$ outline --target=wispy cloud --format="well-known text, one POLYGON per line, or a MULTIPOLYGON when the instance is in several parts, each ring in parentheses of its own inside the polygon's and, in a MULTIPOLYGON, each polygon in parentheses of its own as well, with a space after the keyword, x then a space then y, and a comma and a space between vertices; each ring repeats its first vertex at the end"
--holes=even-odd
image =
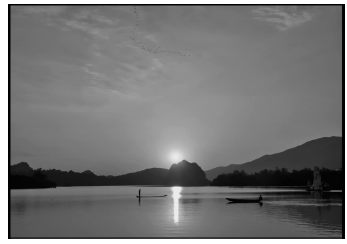
POLYGON ((147 34, 149 35, 144 35, 143 37, 153 42, 158 42, 154 35, 147 34))
POLYGON ((105 39, 109 38, 108 34, 108 30, 107 30, 100 28, 93 27, 93 26, 87 23, 82 21, 72 20, 68 20, 64 21, 66 26, 70 27, 71 29, 75 29, 80 30, 92 35, 97 36, 101 38, 105 38, 105 39))
POLYGON ((80 69, 85 73, 85 78, 89 87, 93 89, 102 89, 111 92, 115 92, 125 98, 132 99, 141 96, 142 89, 146 89, 147 86, 155 84, 159 81, 163 80, 163 70, 165 67, 163 63, 158 59, 152 58, 143 58, 137 55, 133 57, 129 57, 129 60, 125 59, 117 60, 113 58, 114 54, 99 53, 101 54, 94 58, 94 63, 86 65, 80 69))
POLYGON ((21 12, 22 14, 26 14, 45 15, 58 15, 62 13, 66 8, 65 6, 11 6, 11 10, 13 10, 17 12, 21 12))
POLYGON ((107 18, 101 15, 93 15, 93 19, 94 19, 102 23, 108 24, 110 25, 114 25, 118 23, 118 20, 115 21, 107 18))
POLYGON ((74 16, 75 19, 86 19, 95 20, 101 23, 111 25, 116 25, 119 21, 118 19, 114 20, 106 17, 100 14, 96 13, 93 13, 96 11, 92 11, 87 9, 82 9, 81 11, 77 12, 74 16))
MULTIPOLYGON (((29 8, 23 6, 16 11, 26 18, 32 18, 41 22, 36 28, 50 31, 51 35, 43 40, 36 36, 32 38, 35 42, 25 43, 26 52, 20 52, 13 58, 23 65, 14 65, 14 70, 20 80, 27 80, 20 85, 27 87, 30 81, 37 88, 50 89, 56 96, 64 94, 64 103, 70 98, 65 91, 73 91, 81 95, 82 99, 73 98, 73 103, 84 104, 83 96, 98 93, 113 95, 117 94, 126 99, 145 99, 152 96, 158 90, 164 90, 168 87, 178 86, 180 82, 167 82, 177 75, 170 66, 172 61, 160 55, 155 55, 144 50, 130 39, 131 33, 133 16, 129 17, 117 8, 110 11, 104 7, 91 8, 87 7, 67 7, 63 9, 29 8), (55 26, 55 28, 46 28, 46 23, 55 26), (38 56, 32 55, 38 52, 42 55, 38 56), (55 43, 54 48, 51 48, 51 43, 55 43), (119 13, 117 19, 114 13, 119 13), (24 60, 22 58, 27 55, 29 56, 24 60), (32 48, 28 49, 29 44, 32 48)), ((141 36, 142 40, 154 45, 161 45, 159 35, 146 31, 141 36)), ((133 15, 133 7, 127 6, 127 10, 133 15)), ((21 22, 26 20, 22 17, 21 22)))
POLYGON ((119 27, 119 20, 114 18, 109 18, 106 16, 102 15, 98 8, 92 9, 78 8, 74 8, 63 6, 16 6, 11 8, 13 16, 32 17, 39 19, 49 25, 53 25, 58 27, 64 30, 75 30, 82 31, 95 37, 103 38, 105 39, 109 38, 109 33, 113 31, 117 31, 119 27))
POLYGON ((255 15, 254 19, 271 23, 275 25, 280 31, 284 31, 289 29, 303 24, 313 19, 313 18, 318 12, 316 7, 308 7, 304 8, 296 6, 267 6, 265 7, 261 7, 257 8, 252 11, 255 15))
POLYGON ((27 152, 15 151, 13 152, 11 152, 11 157, 18 158, 22 158, 33 157, 36 155, 27 152))

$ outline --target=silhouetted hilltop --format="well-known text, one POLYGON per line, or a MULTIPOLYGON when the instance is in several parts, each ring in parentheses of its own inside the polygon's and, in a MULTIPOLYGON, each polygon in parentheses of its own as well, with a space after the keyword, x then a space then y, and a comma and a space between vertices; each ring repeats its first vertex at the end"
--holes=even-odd
POLYGON ((165 183, 166 176, 168 172, 168 170, 167 169, 159 168, 150 168, 152 169, 147 169, 145 170, 127 174, 119 176, 115 176, 113 180, 118 184, 116 185, 164 185, 165 183))
MULTIPOLYGON (((167 181, 165 181, 168 170, 160 168, 153 168, 118 176, 98 176, 89 170, 80 173, 72 171, 63 171, 54 169, 46 170, 34 170, 26 163, 21 163, 11 166, 11 175, 14 171, 14 174, 23 176, 34 175, 35 171, 40 171, 49 181, 53 181, 59 186, 91 186, 114 185, 165 185, 167 181)), ((18 178, 13 178, 13 183, 14 185, 16 180, 21 180, 26 182, 30 185, 32 185, 27 178, 20 178, 16 177, 18 178)), ((30 187, 23 187, 26 188, 32 188, 30 187)))
MULTIPOLYGON (((116 176, 98 176, 89 170, 80 173, 72 171, 63 171, 54 169, 44 170, 38 169, 42 174, 46 176, 48 180, 55 182, 59 186, 86 186, 121 185, 168 185, 172 186, 176 185, 185 186, 200 186, 209 185, 210 183, 206 178, 203 170, 195 163, 190 163, 185 160, 177 164, 173 164, 169 170, 161 168, 152 168, 132 173, 116 176)), ((11 173, 14 169, 20 175, 26 175, 30 172, 37 172, 26 163, 21 163, 16 165, 11 165, 11 173)))
POLYGON ((35 172, 29 165, 27 162, 21 162, 19 163, 10 167, 10 171, 12 175, 20 175, 33 176, 33 175, 35 172))
POLYGON ((243 170, 247 173, 252 173, 260 171, 264 169, 273 170, 277 167, 280 168, 285 168, 289 170, 300 170, 306 168, 312 168, 317 165, 319 168, 338 169, 342 167, 342 137, 325 137, 307 142, 299 146, 271 155, 266 155, 247 163, 237 165, 236 163, 225 167, 219 167, 206 171, 205 170, 206 176, 211 181, 221 174, 231 173, 235 170, 243 170))
POLYGON ((164 185, 164 178, 168 170, 159 168, 152 168, 141 171, 118 176, 98 176, 91 172, 87 172, 79 173, 71 171, 67 172, 58 170, 51 170, 43 171, 48 177, 50 179, 57 182, 58 186, 91 186, 114 185, 164 185))
POLYGON ((81 173, 84 174, 86 174, 96 176, 92 171, 88 170, 85 171, 81 173))
POLYGON ((210 184, 210 183, 206 178, 205 172, 195 163, 189 163, 188 161, 184 160, 177 164, 173 164, 170 168, 166 178, 167 185, 176 186, 206 186, 210 184))
POLYGON ((231 164, 228 166, 224 166, 226 167, 221 166, 214 168, 210 170, 205 171, 206 177, 208 179, 211 181, 217 177, 218 175, 222 174, 226 174, 238 169, 241 165, 242 164, 231 164))

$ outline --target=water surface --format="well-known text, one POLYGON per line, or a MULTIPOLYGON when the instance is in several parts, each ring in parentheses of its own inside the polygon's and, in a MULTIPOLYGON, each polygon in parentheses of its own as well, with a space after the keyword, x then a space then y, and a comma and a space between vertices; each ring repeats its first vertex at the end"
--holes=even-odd
POLYGON ((159 237, 225 237, 333 237, 342 238, 342 192, 309 193, 302 190, 274 188, 241 188, 219 187, 168 187, 134 186, 103 186, 101 187, 60 187, 53 189, 41 189, 11 190, 11 237, 159 237), (244 204, 240 203, 229 204, 225 197, 246 198, 256 198, 260 193, 263 197, 263 204, 251 203, 244 204), (139 187, 142 195, 169 195, 165 198, 147 198, 139 201, 136 197, 139 187))

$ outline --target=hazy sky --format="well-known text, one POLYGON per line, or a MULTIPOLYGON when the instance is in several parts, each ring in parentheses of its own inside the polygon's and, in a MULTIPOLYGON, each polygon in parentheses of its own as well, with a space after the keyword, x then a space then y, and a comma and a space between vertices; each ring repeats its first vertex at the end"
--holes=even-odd
POLYGON ((320 137, 342 135, 342 14, 340 6, 136 6, 137 15, 133 6, 11 6, 11 165, 25 160, 34 168, 70 170, 80 172, 88 169, 97 174, 117 175, 154 167, 169 168, 172 163, 168 156, 174 150, 181 152, 186 160, 198 163, 204 171, 215 167, 248 162, 266 154, 273 154, 320 137))

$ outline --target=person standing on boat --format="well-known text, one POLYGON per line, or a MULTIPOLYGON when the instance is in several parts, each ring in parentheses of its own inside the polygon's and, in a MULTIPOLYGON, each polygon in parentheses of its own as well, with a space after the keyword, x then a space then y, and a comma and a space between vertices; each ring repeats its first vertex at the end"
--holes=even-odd
POLYGON ((261 195, 259 195, 259 201, 263 201, 261 200, 263 199, 261 195))
POLYGON ((141 196, 141 189, 139 189, 139 199, 141 196))

